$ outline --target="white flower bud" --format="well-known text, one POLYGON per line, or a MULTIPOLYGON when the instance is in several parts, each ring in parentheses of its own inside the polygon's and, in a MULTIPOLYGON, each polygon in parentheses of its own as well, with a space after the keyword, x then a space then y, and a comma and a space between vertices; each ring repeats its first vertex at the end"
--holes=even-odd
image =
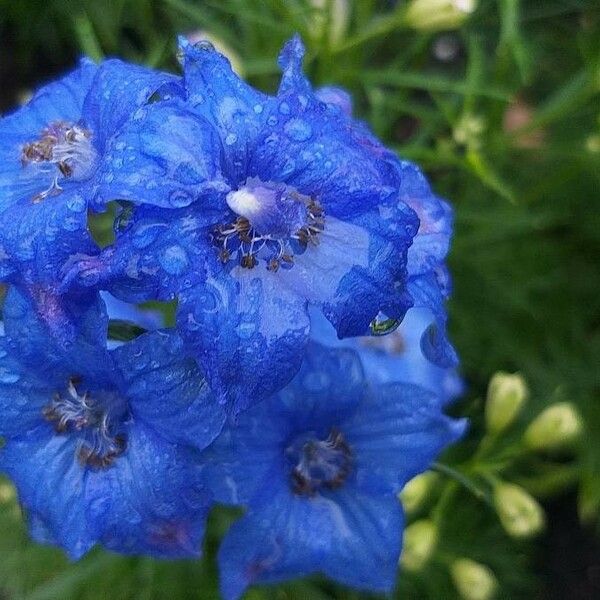
POLYGON ((405 511, 408 513, 413 513, 423 504, 438 478, 437 474, 431 471, 428 471, 417 476, 410 480, 404 487, 400 493, 399 496, 405 511))
POLYGON ((503 372, 498 372, 491 378, 488 388, 485 412, 486 425, 489 432, 496 434, 501 432, 513 423, 518 415, 528 396, 528 392, 526 382, 520 374, 511 374, 503 372))
POLYGON ((553 405, 544 410, 527 428, 524 435, 525 444, 530 448, 536 450, 551 450, 566 446, 577 440, 581 433, 582 427, 581 418, 574 406, 567 402, 561 402, 553 405))
POLYGON ((489 567, 467 558, 462 558, 455 561, 451 566, 451 575, 455 586, 461 598, 465 600, 491 600, 494 596, 498 587, 498 583, 494 574, 489 567))
POLYGON ((407 527, 404 532, 403 549, 400 561, 401 566, 409 571, 418 571, 422 569, 431 557, 437 544, 438 534, 436 525, 430 520, 423 519, 423 520, 416 521, 407 527))
POLYGON ((414 29, 432 31, 457 29, 465 22, 468 17, 477 7, 477 0, 412 0, 408 6, 405 14, 406 24, 414 29))
POLYGON ((544 528, 545 522, 545 516, 542 508, 536 500, 524 489, 517 485, 509 483, 499 483, 494 490, 493 501, 503 527, 510 536, 517 538, 525 538, 534 536, 544 528))

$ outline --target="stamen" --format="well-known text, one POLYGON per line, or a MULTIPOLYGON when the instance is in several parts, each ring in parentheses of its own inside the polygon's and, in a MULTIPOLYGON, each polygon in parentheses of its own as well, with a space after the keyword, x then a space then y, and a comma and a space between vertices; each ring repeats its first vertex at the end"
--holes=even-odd
POLYGON ((274 273, 281 269, 289 269, 293 267, 295 253, 305 251, 308 246, 318 246, 320 234, 325 230, 325 220, 323 208, 317 200, 303 195, 295 190, 279 184, 262 183, 258 179, 248 180, 246 186, 228 195, 227 201, 232 211, 238 211, 238 215, 234 222, 217 225, 213 231, 213 241, 217 248, 218 256, 221 262, 226 263, 235 259, 242 268, 253 269, 262 261, 268 270, 274 273), (254 223, 255 219, 262 226, 260 231, 254 223))
POLYGON ((119 414, 115 414, 114 399, 111 393, 106 393, 109 400, 104 402, 98 398, 92 398, 89 392, 79 393, 77 386, 81 384, 81 378, 71 378, 68 382, 64 394, 56 393, 49 404, 42 409, 42 416, 53 425, 56 433, 60 435, 76 435, 80 438, 76 454, 78 460, 82 466, 98 469, 104 469, 110 467, 118 457, 123 454, 127 446, 127 441, 124 434, 116 431, 120 424, 119 414))
POLYGON ((56 168, 57 172, 49 188, 35 195, 33 199, 35 203, 39 202, 50 196, 59 194, 62 190, 58 182, 60 178, 81 181, 88 179, 96 168, 98 157, 97 153, 91 141, 93 133, 79 125, 61 121, 57 121, 42 130, 38 139, 23 146, 21 150, 21 163, 23 167, 34 165, 43 173, 48 173, 48 169, 56 168))
POLYGON ((341 432, 333 428, 326 440, 320 440, 315 437, 302 438, 294 443, 286 450, 286 454, 295 464, 291 474, 291 483, 293 492, 299 495, 313 496, 322 488, 333 490, 342 486, 351 472, 353 462, 351 449, 341 432))

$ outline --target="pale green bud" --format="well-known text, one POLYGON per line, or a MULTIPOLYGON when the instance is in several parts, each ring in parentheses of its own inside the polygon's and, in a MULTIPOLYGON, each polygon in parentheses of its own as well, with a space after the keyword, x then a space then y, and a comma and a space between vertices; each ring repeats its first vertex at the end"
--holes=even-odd
POLYGON ((524 435, 525 444, 530 448, 536 450, 552 450, 568 445, 579 438, 582 428, 581 418, 574 406, 567 402, 561 402, 553 405, 544 410, 527 428, 524 435))
POLYGON ((422 569, 431 557, 437 544, 438 534, 436 525, 430 520, 423 519, 423 520, 416 521, 407 527, 404 532, 403 549, 400 561, 401 566, 409 571, 418 571, 422 569))
POLYGON ((6 504, 11 502, 16 499, 16 494, 14 486, 12 484, 5 482, 0 482, 0 504, 6 504))
POLYGON ((460 597, 466 600, 491 600, 494 596, 498 587, 498 582, 494 574, 489 567, 467 558, 463 558, 456 560, 451 566, 450 571, 455 586, 459 593, 460 597))
POLYGON ((513 537, 518 538, 532 537, 541 531, 545 524, 545 516, 542 508, 536 500, 524 489, 517 485, 509 483, 499 483, 494 490, 493 501, 501 522, 507 533, 513 537))
POLYGON ((405 15, 405 24, 414 29, 432 31, 457 29, 465 22, 468 17, 477 8, 477 0, 412 0, 407 7, 405 15))
POLYGON ((500 433, 513 423, 527 399, 528 391, 526 383, 523 377, 519 374, 511 374, 503 372, 498 372, 491 379, 488 387, 485 411, 485 418, 488 431, 495 434, 500 433))
POLYGON ((429 471, 417 476, 410 480, 404 487, 400 493, 399 496, 405 511, 408 513, 413 513, 424 503, 435 483, 438 477, 435 472, 429 471))

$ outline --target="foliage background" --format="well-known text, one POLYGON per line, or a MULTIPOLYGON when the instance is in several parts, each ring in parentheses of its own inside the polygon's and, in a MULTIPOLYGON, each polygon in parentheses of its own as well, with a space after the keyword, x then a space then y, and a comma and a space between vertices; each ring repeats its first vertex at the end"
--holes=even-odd
MULTIPOLYGON (((96 58, 111 55, 175 71, 175 33, 205 30, 221 39, 238 57, 246 77, 261 89, 273 91, 277 81, 276 55, 283 42, 297 30, 309 45, 308 70, 315 84, 341 84, 353 93, 356 111, 399 155, 417 161, 426 171, 438 193, 452 200, 456 210, 456 233, 450 261, 456 288, 450 307, 452 334, 460 353, 469 392, 454 410, 473 419, 470 437, 443 460, 461 473, 484 435, 483 411, 487 382, 495 370, 520 371, 530 384, 531 397, 520 419, 491 452, 487 462, 505 478, 519 482, 544 503, 549 521, 544 535, 530 542, 516 542, 504 533, 492 508, 454 482, 441 484, 442 503, 434 490, 430 504, 440 526, 440 543, 430 563, 418 574, 402 574, 396 596, 407 599, 442 599, 458 597, 446 568, 452 556, 467 556, 490 566, 500 583, 499 598, 587 599, 600 596, 600 549, 597 536, 600 505, 600 293, 598 261, 600 254, 600 6, 596 0, 480 0, 476 11, 461 26, 450 31, 417 31, 406 26, 403 16, 406 2, 301 0, 46 0, 0 1, 0 110, 9 110, 25 92, 71 67, 82 52, 96 58), (583 440, 574 451, 560 455, 536 456, 514 452, 526 424, 546 405, 560 399, 575 403, 586 425, 583 440), (345 31, 339 34, 339 7, 348 7, 345 31)), ((123 558, 97 550, 77 565, 68 564, 61 552, 29 543, 10 487, 0 486, 0 599, 218 599, 214 550, 233 515, 218 510, 211 519, 206 558, 201 562, 160 563, 147 558, 123 558)), ((362 599, 368 597, 316 579, 249 591, 247 599, 362 599)))

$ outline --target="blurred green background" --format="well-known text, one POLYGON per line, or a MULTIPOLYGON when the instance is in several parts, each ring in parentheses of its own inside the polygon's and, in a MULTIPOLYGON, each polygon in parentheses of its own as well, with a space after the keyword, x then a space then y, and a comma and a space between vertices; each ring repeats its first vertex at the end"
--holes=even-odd
MULTIPOLYGON (((408 2, 365 0, 45 0, 0 1, 0 111, 11 110, 32 89, 71 67, 82 53, 96 59, 111 56, 176 71, 175 34, 182 33, 208 37, 230 55, 236 69, 262 90, 273 91, 277 83, 276 53, 292 32, 300 32, 308 47, 307 70, 315 84, 338 84, 352 91, 356 112, 401 156, 420 163, 437 192, 452 201, 456 211, 455 237, 450 262, 456 288, 450 306, 452 334, 460 353, 468 392, 452 411, 472 419, 470 436, 443 458, 437 472, 413 490, 410 518, 428 526, 413 528, 396 596, 405 599, 600 599, 600 376, 600 3, 596 0, 419 0, 408 2), (496 436, 485 423, 486 402, 510 402, 487 384, 496 371, 517 372, 529 390, 520 414, 496 436), (504 514, 512 505, 493 500, 500 481, 516 483, 543 506, 546 526, 536 533, 537 505, 514 506, 512 532, 504 514), (523 433, 544 409, 557 402, 565 410, 551 423, 543 420, 536 444, 523 442, 523 433), (477 569, 459 571, 456 560, 476 560, 477 569), (531 535, 515 537, 515 523, 531 535)), ((201 562, 162 563, 146 558, 123 558, 97 550, 78 564, 69 565, 61 552, 29 543, 11 485, 0 481, 0 599, 218 599, 214 549, 233 516, 221 510, 211 516, 206 556, 201 562)), ((247 599, 361 599, 369 597, 316 578, 275 587, 251 589, 247 599)))

